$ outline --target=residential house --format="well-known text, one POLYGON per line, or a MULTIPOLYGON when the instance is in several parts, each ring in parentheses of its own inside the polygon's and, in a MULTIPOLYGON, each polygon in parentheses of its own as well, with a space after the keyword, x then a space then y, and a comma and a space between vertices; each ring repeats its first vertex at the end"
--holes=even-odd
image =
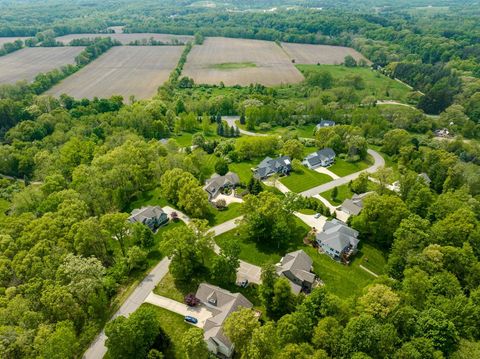
POLYGON ((313 261, 303 250, 298 250, 286 254, 276 266, 277 275, 286 277, 289 281, 293 292, 298 295, 301 291, 310 292, 316 281, 316 277, 314 273, 311 272, 313 261))
MULTIPOLYGON (((418 180, 422 180, 427 186, 430 186, 431 182, 431 180, 427 173, 419 173, 417 177, 418 180)), ((400 181, 395 181, 395 182, 388 186, 386 187, 389 189, 397 193, 400 193, 401 190, 400 181)))
POLYGON ((281 157, 274 159, 267 157, 253 170, 255 178, 260 180, 265 179, 275 174, 284 175, 288 175, 292 169, 290 156, 281 156, 281 157))
POLYGON ((147 226, 152 230, 156 230, 159 227, 167 223, 169 219, 167 214, 163 211, 161 207, 155 206, 146 206, 148 207, 143 207, 139 209, 134 209, 131 214, 131 215, 128 219, 129 222, 134 223, 141 223, 147 226))
POLYGON ((321 166, 325 167, 329 166, 334 163, 336 155, 333 149, 329 148, 325 148, 310 154, 306 157, 302 163, 310 169, 314 169, 321 166))
POLYGON ((321 120, 321 122, 316 125, 316 130, 327 127, 332 127, 336 125, 336 122, 331 120, 321 120))
POLYGON ((326 222, 323 228, 322 232, 317 233, 316 237, 316 241, 323 251, 335 260, 339 260, 343 262, 348 262, 350 256, 356 253, 359 241, 357 238, 359 233, 355 230, 349 227, 343 222, 337 219, 333 219, 326 222))
POLYGON ((373 192, 365 192, 367 193, 353 195, 351 199, 346 199, 342 204, 340 207, 340 210, 350 215, 357 215, 362 211, 363 207, 363 202, 364 198, 371 194, 373 192))
POLYGON ((233 172, 228 172, 226 175, 222 176, 215 174, 209 179, 207 180, 205 185, 203 189, 208 193, 209 200, 213 200, 224 190, 228 188, 235 188, 240 182, 239 176, 233 172))
POLYGON ((220 357, 232 358, 235 345, 224 335, 222 327, 225 320, 231 313, 241 308, 252 308, 253 304, 240 293, 232 293, 219 287, 205 283, 201 283, 196 293, 196 297, 212 312, 212 317, 206 320, 204 326, 204 338, 210 351, 220 357))

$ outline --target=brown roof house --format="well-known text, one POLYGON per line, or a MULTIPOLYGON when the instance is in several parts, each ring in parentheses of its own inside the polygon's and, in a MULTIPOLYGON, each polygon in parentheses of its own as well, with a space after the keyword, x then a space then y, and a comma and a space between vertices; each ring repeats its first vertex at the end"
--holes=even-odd
POLYGON ((351 199, 346 199, 342 204, 340 208, 340 210, 350 215, 357 215, 362 211, 363 207, 363 202, 364 198, 371 194, 373 192, 368 192, 366 193, 353 195, 351 199))
POLYGON ((240 293, 232 293, 219 287, 205 283, 201 283, 196 293, 196 297, 213 313, 212 317, 206 320, 204 327, 204 338, 210 351, 220 357, 232 358, 235 345, 224 335, 222 327, 225 320, 231 313, 241 308, 252 308, 253 304, 240 293))
POLYGON ((207 192, 210 200, 214 200, 219 193, 223 190, 227 188, 234 188, 240 184, 240 180, 238 175, 233 172, 228 172, 226 175, 222 176, 215 174, 209 179, 207 180, 205 185, 203 189, 207 192))
POLYGON ((307 293, 311 291, 316 281, 316 277, 314 273, 311 272, 313 261, 303 250, 298 250, 286 254, 276 266, 276 271, 279 276, 283 276, 289 279, 293 293, 297 294, 303 291, 307 293))

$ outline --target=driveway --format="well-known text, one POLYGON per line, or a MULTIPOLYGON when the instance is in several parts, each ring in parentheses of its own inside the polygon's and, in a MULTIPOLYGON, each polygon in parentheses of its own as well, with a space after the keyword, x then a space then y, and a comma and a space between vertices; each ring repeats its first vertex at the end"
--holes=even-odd
POLYGON ((319 173, 325 174, 329 176, 333 179, 337 179, 340 178, 340 177, 328 169, 329 168, 323 167, 317 167, 317 168, 313 170, 319 173))
POLYGON ((178 219, 182 220, 185 224, 188 224, 190 222, 190 218, 186 215, 180 211, 168 206, 166 206, 162 208, 165 213, 170 217, 173 212, 176 212, 178 216, 178 219))
POLYGON ((331 213, 335 212, 336 214, 336 218, 346 223, 350 215, 344 212, 339 209, 341 207, 336 207, 329 202, 328 200, 323 197, 319 195, 315 195, 314 198, 316 198, 322 202, 331 212, 331 213))
POLYGON ((359 177, 361 173, 374 173, 381 167, 385 166, 385 161, 381 155, 377 152, 373 150, 369 149, 368 152, 374 159, 374 164, 370 167, 362 171, 357 172, 334 180, 327 183, 310 189, 299 194, 306 197, 311 197, 332 189, 339 186, 346 184, 355 179, 359 177))
POLYGON ((178 314, 182 316, 190 316, 194 317, 198 319, 198 323, 194 325, 200 328, 204 328, 205 321, 213 316, 211 311, 204 306, 190 307, 185 304, 179 302, 156 294, 155 295, 152 291, 145 300, 146 303, 152 304, 178 314))
POLYGON ((241 116, 222 116, 222 120, 226 121, 231 128, 231 126, 238 127, 241 134, 249 136, 255 136, 260 137, 267 136, 266 134, 256 133, 240 129, 236 123, 236 121, 239 121, 240 117, 241 116))
POLYGON ((319 230, 323 229, 325 223, 327 219, 326 217, 322 216, 318 217, 320 218, 315 218, 315 215, 308 215, 297 212, 294 212, 295 216, 302 220, 302 221, 310 227, 319 230))
POLYGON ((282 183, 281 183, 279 179, 274 179, 270 178, 265 180, 264 179, 263 183, 268 186, 277 188, 280 191, 284 194, 285 194, 291 191, 282 183))

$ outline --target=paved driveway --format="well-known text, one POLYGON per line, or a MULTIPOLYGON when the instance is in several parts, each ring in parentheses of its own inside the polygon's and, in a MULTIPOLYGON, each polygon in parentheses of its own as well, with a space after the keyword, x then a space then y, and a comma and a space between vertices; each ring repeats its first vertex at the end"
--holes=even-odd
POLYGON ((318 230, 322 230, 324 226, 327 218, 323 216, 318 217, 320 218, 315 218, 315 215, 308 215, 297 212, 293 213, 306 224, 312 228, 316 228, 318 230))
POLYGON ((155 295, 152 291, 145 300, 146 303, 149 303, 176 313, 182 316, 191 316, 196 318, 198 321, 198 323, 194 325, 202 329, 204 327, 205 321, 213 316, 212 312, 204 306, 190 307, 185 304, 179 302, 156 294, 155 295))
MULTIPOLYGON (((238 127, 236 123, 236 121, 239 121, 240 117, 241 116, 222 116, 222 120, 226 121, 230 127, 238 127)), ((266 134, 256 133, 244 130, 243 130, 239 128, 240 133, 249 136, 256 136, 258 137, 267 136, 266 134)))

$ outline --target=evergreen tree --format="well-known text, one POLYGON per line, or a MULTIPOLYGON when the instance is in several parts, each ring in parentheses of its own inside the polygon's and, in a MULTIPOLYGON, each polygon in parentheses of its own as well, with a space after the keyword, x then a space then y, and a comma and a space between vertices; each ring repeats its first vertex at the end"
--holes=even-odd
POLYGON ((241 125, 245 125, 246 121, 245 116, 244 114, 241 114, 240 119, 240 123, 241 125))

